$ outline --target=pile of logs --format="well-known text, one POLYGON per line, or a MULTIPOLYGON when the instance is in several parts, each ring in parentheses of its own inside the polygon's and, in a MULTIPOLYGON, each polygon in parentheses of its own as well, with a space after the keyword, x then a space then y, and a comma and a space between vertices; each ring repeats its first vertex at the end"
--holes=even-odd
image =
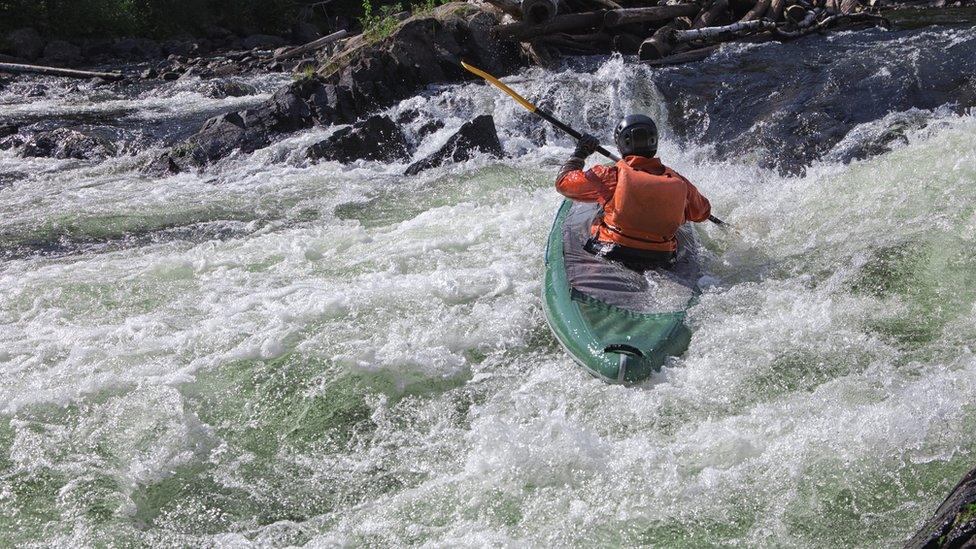
POLYGON ((527 45, 531 52, 544 59, 551 56, 553 48, 558 53, 583 54, 599 54, 617 51, 626 54, 638 54, 640 59, 655 64, 677 63, 704 58, 721 43, 736 40, 762 41, 767 40, 789 40, 840 26, 863 25, 888 26, 885 19, 868 11, 858 0, 486 0, 517 20, 497 26, 495 31, 499 37, 514 38, 527 45))

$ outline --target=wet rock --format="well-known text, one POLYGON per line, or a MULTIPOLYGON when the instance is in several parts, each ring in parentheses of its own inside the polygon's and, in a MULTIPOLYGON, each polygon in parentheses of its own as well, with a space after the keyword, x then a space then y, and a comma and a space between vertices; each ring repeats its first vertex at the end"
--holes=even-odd
POLYGON ((198 48, 196 43, 192 40, 180 39, 173 39, 162 42, 161 46, 163 54, 170 56, 188 57, 198 53, 198 48))
POLYGON ((27 176, 27 174, 20 172, 0 172, 0 189, 11 186, 17 181, 25 179, 27 176))
POLYGON ((214 66, 211 69, 214 76, 218 77, 229 76, 233 75, 240 74, 241 71, 239 66, 235 64, 227 64, 214 66))
POLYGON ((161 58, 163 52, 162 48, 158 42, 152 40, 141 38, 125 38, 115 41, 112 47, 112 54, 124 58, 144 60, 149 59, 161 58))
POLYGON ((156 79, 159 75, 158 71, 154 67, 150 67, 140 72, 140 78, 145 79, 156 79))
POLYGON ((33 84, 24 89, 24 94, 28 97, 36 98, 37 97, 42 97, 46 95, 48 91, 48 87, 43 84, 33 84))
POLYGON ((976 542, 976 469, 973 469, 962 479, 936 511, 934 515, 906 545, 906 549, 953 548, 971 548, 976 542))
POLYGON ((409 166, 406 171, 406 175, 414 175, 424 170, 442 165, 451 162, 458 162, 469 159, 478 151, 498 157, 502 156, 503 152, 492 117, 488 115, 483 115, 470 122, 465 123, 447 142, 441 149, 429 156, 409 166))
POLYGON ((226 80, 216 80, 208 83, 202 92, 206 95, 213 98, 222 99, 228 97, 239 97, 256 94, 257 90, 254 86, 244 83, 226 80))
POLYGON ((323 36, 320 30, 316 25, 306 22, 297 22, 292 29, 292 38, 296 43, 303 44, 313 41, 323 36))
POLYGON ((402 111, 397 117, 396 122, 400 124, 408 124, 412 122, 418 118, 420 114, 420 110, 413 108, 409 108, 402 111))
POLYGON ((160 78, 166 81, 174 81, 179 79, 183 75, 179 72, 175 71, 167 71, 162 74, 160 78))
POLYGON ((325 140, 309 147, 306 154, 311 159, 334 160, 345 163, 360 159, 389 161, 406 159, 409 155, 408 147, 403 131, 388 117, 374 115, 349 127, 341 129, 325 140))
POLYGON ((43 57, 49 62, 62 64, 67 63, 76 63, 81 59, 82 55, 81 48, 66 41, 60 40, 54 40, 47 44, 43 52, 43 57))
POLYGON ((11 52, 18 57, 33 61, 39 58, 44 52, 46 42, 34 28, 22 28, 10 32, 6 37, 6 42, 11 52))
MULTIPOLYGON (((937 109, 947 104, 962 112, 976 105, 976 40, 954 40, 933 34, 926 37, 924 46, 917 45, 918 31, 895 31, 880 33, 838 33, 831 36, 829 49, 819 37, 811 36, 782 45, 745 50, 734 55, 714 55, 700 62, 663 69, 655 73, 654 80, 665 100, 669 124, 682 142, 713 145, 717 156, 729 159, 743 157, 784 174, 802 174, 808 165, 830 153, 854 128, 883 118, 890 113, 937 109)), ((864 149, 851 157, 861 157, 886 151, 885 143, 864 149)), ((900 139, 892 132, 890 142, 900 139)))
POLYGON ((0 150, 6 150, 15 149, 23 146, 26 140, 22 135, 18 134, 14 134, 4 138, 0 138, 0 150))
POLYGON ((286 41, 280 37, 271 35, 256 34, 247 37, 234 44, 241 49, 250 50, 258 49, 271 50, 286 45, 286 41))
POLYGON ((444 127, 444 122, 438 119, 434 119, 427 122, 421 125, 417 130, 417 136, 422 139, 444 127))
POLYGON ((0 124, 0 138, 4 138, 18 133, 19 129, 18 126, 11 124, 0 124))
MULTIPOLYGON (((408 20, 389 37, 374 44, 353 44, 344 64, 328 74, 301 79, 280 90, 264 105, 238 113, 248 134, 263 137, 250 143, 269 142, 271 135, 309 127, 314 124, 326 125, 351 123, 372 112, 420 92, 435 83, 453 82, 473 78, 457 63, 462 57, 497 75, 509 74, 521 64, 516 42, 495 39, 492 30, 501 18, 497 12, 467 4, 455 3, 438 7, 429 14, 408 20)), ((209 162, 236 147, 206 146, 207 135, 195 135, 182 145, 203 146, 211 153, 196 156, 209 162)), ((246 66, 248 61, 228 54, 237 67, 246 66)))
POLYGON ((101 159, 115 154, 115 147, 106 139, 97 135, 67 128, 61 128, 51 131, 38 132, 29 138, 23 145, 20 155, 24 157, 49 157, 61 159, 71 158, 80 159, 101 159))

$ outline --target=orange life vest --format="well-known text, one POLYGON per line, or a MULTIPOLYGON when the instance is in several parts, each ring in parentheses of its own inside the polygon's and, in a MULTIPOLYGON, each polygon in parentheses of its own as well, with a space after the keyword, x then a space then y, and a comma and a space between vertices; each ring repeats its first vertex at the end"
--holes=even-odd
POLYGON ((677 247, 675 235, 679 227, 686 222, 686 210, 689 191, 687 182, 669 168, 661 166, 664 172, 658 175, 635 169, 623 160, 617 162, 617 180, 612 199, 604 204, 604 215, 596 219, 593 227, 595 236, 600 240, 632 248, 659 251, 675 251, 677 247))

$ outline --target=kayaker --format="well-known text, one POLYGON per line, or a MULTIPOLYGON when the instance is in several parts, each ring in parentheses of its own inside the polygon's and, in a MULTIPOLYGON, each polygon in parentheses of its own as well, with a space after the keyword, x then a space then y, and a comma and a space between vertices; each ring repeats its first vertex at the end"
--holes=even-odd
POLYGON ((666 166, 656 157, 658 137, 657 127, 652 119, 644 115, 634 114, 625 117, 615 129, 614 138, 622 159, 613 165, 598 165, 583 171, 585 160, 600 145, 596 137, 585 133, 570 158, 564 163, 557 177, 556 186, 558 192, 570 199, 583 202, 598 202, 602 207, 602 214, 597 216, 591 228, 591 236, 584 247, 588 251, 640 271, 658 267, 665 267, 675 262, 677 249, 676 232, 685 221, 703 222, 709 219, 710 203, 691 182, 666 166))

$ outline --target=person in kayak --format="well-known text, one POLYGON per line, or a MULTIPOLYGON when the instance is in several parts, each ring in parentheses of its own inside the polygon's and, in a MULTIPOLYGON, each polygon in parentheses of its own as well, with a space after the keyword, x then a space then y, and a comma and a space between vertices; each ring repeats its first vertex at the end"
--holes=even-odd
POLYGON ((557 191, 571 200, 600 203, 603 212, 595 218, 585 249, 589 252, 621 263, 637 271, 672 265, 677 256, 676 230, 686 221, 701 222, 708 220, 710 215, 710 203, 690 181, 666 166, 656 157, 658 137, 656 124, 648 116, 636 114, 627 116, 616 127, 614 135, 617 148, 623 158, 614 165, 598 165, 584 171, 585 160, 599 145, 597 138, 588 134, 583 135, 571 157, 563 164, 556 181, 557 191))

